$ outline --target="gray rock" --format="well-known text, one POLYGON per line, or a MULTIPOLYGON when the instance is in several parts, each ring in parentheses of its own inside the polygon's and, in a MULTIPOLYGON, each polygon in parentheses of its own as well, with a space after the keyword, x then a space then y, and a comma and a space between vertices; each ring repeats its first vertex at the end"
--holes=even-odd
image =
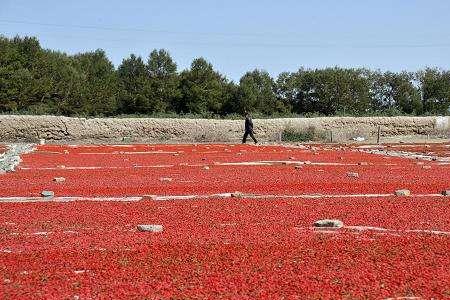
POLYGON ((47 198, 53 198, 54 196, 54 192, 52 191, 47 191, 45 190, 41 192, 41 196, 47 198))
POLYGON ((231 197, 236 198, 241 198, 243 197, 243 193, 237 191, 233 193, 231 193, 231 197))
POLYGON ((169 177, 161 177, 160 180, 162 182, 171 182, 173 179, 169 177))
POLYGON ((141 224, 137 226, 137 229, 142 232, 162 232, 163 230, 163 225, 159 225, 153 224, 147 225, 141 224))
POLYGON ((66 179, 63 177, 56 177, 52 180, 58 183, 64 182, 66 179))
POLYGON ((18 165, 20 164, 21 160, 20 155, 27 153, 28 153, 34 150, 33 145, 27 144, 10 144, 6 146, 8 148, 6 152, 2 155, 1 154, 0 165, 0 170, 2 170, 6 172, 13 172, 18 165))
POLYGON ((396 196, 410 196, 411 194, 411 192, 409 190, 405 189, 399 189, 401 190, 396 190, 395 193, 396 196))
POLYGON ((314 223, 314 227, 335 228, 340 228, 344 226, 343 222, 341 220, 333 219, 322 219, 324 220, 319 220, 315 222, 314 223))
POLYGON ((354 137, 353 140, 359 142, 365 141, 365 137, 358 136, 360 137, 354 137))

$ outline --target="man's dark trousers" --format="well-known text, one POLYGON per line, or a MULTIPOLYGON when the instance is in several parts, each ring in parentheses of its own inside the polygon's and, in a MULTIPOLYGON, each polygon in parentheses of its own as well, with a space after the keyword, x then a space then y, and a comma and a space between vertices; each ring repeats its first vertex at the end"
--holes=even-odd
POLYGON ((242 143, 246 143, 247 136, 250 135, 250 136, 256 144, 257 142, 257 141, 254 136, 252 131, 250 131, 246 130, 243 137, 242 143))

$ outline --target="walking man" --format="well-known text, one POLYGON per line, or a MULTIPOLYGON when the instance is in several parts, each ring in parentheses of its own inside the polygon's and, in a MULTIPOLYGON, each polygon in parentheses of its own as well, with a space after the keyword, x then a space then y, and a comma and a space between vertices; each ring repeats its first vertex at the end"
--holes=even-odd
POLYGON ((256 145, 257 141, 254 136, 253 128, 253 124, 252 119, 248 111, 245 111, 245 132, 243 138, 242 143, 246 143, 247 136, 250 135, 256 145))

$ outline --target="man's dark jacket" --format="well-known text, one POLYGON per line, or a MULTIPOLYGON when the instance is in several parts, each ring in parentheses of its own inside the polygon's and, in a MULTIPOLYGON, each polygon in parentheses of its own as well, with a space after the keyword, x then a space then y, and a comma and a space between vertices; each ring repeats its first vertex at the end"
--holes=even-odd
POLYGON ((252 118, 250 116, 246 116, 245 121, 245 131, 248 132, 253 132, 253 125, 252 118))

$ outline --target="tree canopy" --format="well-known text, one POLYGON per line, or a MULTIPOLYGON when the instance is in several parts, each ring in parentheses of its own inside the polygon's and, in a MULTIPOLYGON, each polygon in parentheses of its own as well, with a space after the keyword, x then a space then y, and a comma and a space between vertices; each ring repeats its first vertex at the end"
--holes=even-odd
POLYGON ((32 37, 22 37, 8 38, 0 36, 0 113, 53 114, 75 116, 105 116, 124 115, 192 114, 204 116, 221 116, 241 114, 245 109, 262 116, 315 115, 353 115, 358 116, 378 114, 387 115, 409 114, 413 115, 434 114, 450 114, 450 71, 430 68, 416 72, 395 72, 364 69, 343 68, 307 69, 301 68, 295 72, 283 72, 275 79, 267 71, 256 69, 245 73, 238 82, 233 82, 214 68, 212 64, 202 57, 194 59, 189 69, 179 71, 169 52, 164 49, 153 49, 146 59, 133 54, 126 58, 116 69, 103 50, 70 55, 60 52, 43 49, 37 39, 32 37))

